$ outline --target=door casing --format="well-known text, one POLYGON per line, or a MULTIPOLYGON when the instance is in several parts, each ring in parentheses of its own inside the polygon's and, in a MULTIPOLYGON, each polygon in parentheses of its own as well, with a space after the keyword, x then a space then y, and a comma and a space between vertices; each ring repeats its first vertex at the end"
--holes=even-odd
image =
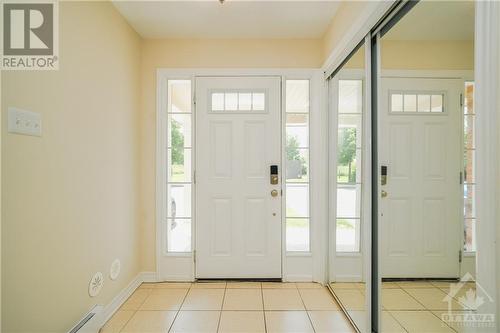
MULTIPOLYGON (((282 280, 293 282, 312 281, 325 283, 327 240, 325 236, 327 231, 328 178, 327 173, 328 151, 326 136, 328 132, 326 106, 326 87, 324 83, 323 71, 319 69, 174 69, 162 68, 157 70, 157 107, 156 118, 157 124, 156 147, 156 262, 155 281, 195 281, 195 265, 194 261, 196 249, 188 253, 169 253, 164 250, 161 229, 165 217, 165 213, 162 207, 166 193, 166 176, 164 172, 166 126, 165 110, 167 97, 166 88, 168 80, 191 80, 193 96, 193 110, 194 106, 195 77, 204 76, 239 76, 280 76, 282 81, 290 79, 310 79, 310 142, 315 143, 310 145, 310 188, 310 218, 312 222, 310 227, 311 251, 302 253, 286 252, 285 241, 284 214, 282 214, 282 280)), ((282 84, 282 119, 284 116, 285 92, 282 84)), ((196 132, 196 122, 192 121, 193 131, 196 132)), ((193 216, 192 225, 196 228, 196 221, 193 216)), ((192 205, 194 211, 196 203, 193 198, 192 205)), ((282 132, 284 137, 284 124, 282 120, 282 132)), ((194 183, 192 193, 197 189, 194 183)), ((282 137, 282 148, 285 141, 282 137)), ((283 210, 285 204, 283 195, 283 210)), ((193 238, 195 233, 193 228, 192 232, 193 238)))

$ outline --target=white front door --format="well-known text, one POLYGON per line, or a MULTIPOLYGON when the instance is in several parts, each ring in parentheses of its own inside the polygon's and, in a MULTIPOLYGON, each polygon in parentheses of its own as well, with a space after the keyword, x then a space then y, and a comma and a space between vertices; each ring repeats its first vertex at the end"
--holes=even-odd
POLYGON ((381 244, 381 262, 382 278, 456 278, 459 274, 459 252, 461 248, 461 233, 463 229, 460 209, 461 201, 460 167, 462 145, 461 138, 461 110, 460 95, 463 84, 461 80, 442 79, 391 78, 383 78, 381 82, 381 109, 379 113, 379 173, 383 166, 387 166, 387 183, 380 186, 382 191, 379 195, 381 244))
POLYGON ((281 99, 281 79, 277 77, 197 77, 196 82, 196 263, 196 278, 281 278, 281 99), (270 172, 274 165, 279 171, 277 184, 270 184, 270 172), (275 191, 276 197, 270 194, 275 191))

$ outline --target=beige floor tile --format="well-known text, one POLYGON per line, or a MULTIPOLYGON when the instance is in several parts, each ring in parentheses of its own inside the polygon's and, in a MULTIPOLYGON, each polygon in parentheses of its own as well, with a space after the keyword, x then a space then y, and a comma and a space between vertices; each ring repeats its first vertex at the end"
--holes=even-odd
POLYGON ((137 289, 122 306, 120 310, 138 310, 146 299, 150 294, 152 291, 152 289, 147 288, 145 289, 137 289))
POLYGON ((435 315, 456 331, 460 333, 467 332, 472 332, 473 325, 469 327, 470 323, 467 322, 467 317, 463 316, 472 315, 472 316, 476 313, 473 311, 453 311, 450 313, 447 311, 432 311, 435 315))
POLYGON ((398 284, 395 282, 382 282, 382 289, 398 289, 400 288, 398 284))
POLYGON ((226 287, 226 282, 196 282, 198 283, 193 283, 191 287, 193 289, 225 289, 226 287))
POLYGON ((399 287, 404 289, 409 288, 413 289, 418 288, 427 288, 427 289, 431 288, 435 288, 435 287, 431 282, 425 281, 405 281, 403 282, 396 282, 399 286, 399 287))
POLYGON ((162 282, 164 283, 159 283, 155 284, 155 289, 188 289, 191 287, 191 283, 187 282, 162 282))
POLYGON ((121 332, 124 333, 166 333, 174 320, 176 313, 175 311, 137 311, 124 328, 121 332))
POLYGON ((391 313, 396 320, 410 333, 449 333, 454 332, 453 330, 429 311, 391 311, 391 313))
POLYGON ((265 319, 266 323, 267 333, 303 333, 314 332, 309 319, 308 315, 306 311, 265 311, 265 319))
POLYGON ((422 310, 424 309, 423 305, 418 302, 412 297, 402 289, 382 289, 382 299, 381 301, 382 305, 385 310, 422 310))
POLYGON ((354 333, 355 331, 351 324, 345 316, 341 311, 309 311, 309 317, 312 322, 314 329, 316 333, 329 333, 333 332, 338 333, 354 333))
POLYGON ((311 282, 298 282, 296 283, 295 283, 297 288, 302 289, 312 289, 317 288, 319 289, 324 287, 319 283, 311 282))
POLYGON ((265 289, 295 289, 297 288, 295 283, 281 282, 262 282, 262 288, 265 289))
POLYGON ((220 315, 220 311, 179 311, 179 312, 171 328, 170 333, 216 333, 218 325, 220 315))
POLYGON ((142 310, 178 310, 182 304, 183 301, 189 289, 154 289, 148 297, 144 302, 140 308, 142 310))
POLYGON ((226 286, 226 288, 231 289, 260 289, 261 287, 261 282, 228 282, 226 286))
POLYGON ((368 324, 366 311, 362 310, 363 311, 357 310, 349 310, 347 311, 352 320, 355 324, 358 329, 362 332, 368 332, 367 327, 368 324))
POLYGON ((334 291, 339 300, 342 304, 347 310, 357 310, 361 311, 365 309, 365 298, 363 294, 359 290, 355 289, 338 289, 334 291))
POLYGON ((338 306, 330 292, 325 288, 321 289, 300 289, 299 292, 302 299, 304 303, 306 310, 340 310, 339 306, 338 306))
POLYGON ((263 305, 262 292, 260 288, 258 289, 227 289, 224 298, 223 310, 263 310, 263 305))
POLYGON ((118 310, 102 328, 100 332, 101 333, 117 333, 121 331, 121 330, 134 314, 136 312, 133 310, 118 310))
POLYGON ((261 311, 222 311, 219 326, 218 333, 265 333, 264 313, 261 311))
POLYGON ((302 300, 297 289, 263 289, 264 309, 267 310, 305 310, 303 305, 302 300))
POLYGON ((381 318, 381 320, 382 332, 387 333, 403 333, 407 332, 404 329, 389 312, 385 311, 382 311, 381 318))
POLYGON ((182 306, 182 310, 221 310, 225 289, 191 289, 186 297, 182 306))
POLYGON ((330 285, 334 290, 337 289, 358 289, 365 288, 365 284, 361 283, 342 282, 338 283, 331 283, 330 285))
MULTIPOLYGON (((448 310, 448 303, 444 298, 448 295, 441 290, 437 288, 427 289, 419 288, 421 289, 405 289, 406 293, 407 292, 419 302, 424 305, 425 308, 429 310, 448 310)), ((452 310, 461 310, 465 309, 454 299, 452 298, 450 299, 452 310)))

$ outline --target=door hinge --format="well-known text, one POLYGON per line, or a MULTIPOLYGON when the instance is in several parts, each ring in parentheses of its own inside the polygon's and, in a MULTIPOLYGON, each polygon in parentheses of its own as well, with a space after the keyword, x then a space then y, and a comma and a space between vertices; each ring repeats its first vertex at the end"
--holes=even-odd
POLYGON ((193 183, 196 184, 196 169, 193 173, 193 183))
POLYGON ((459 263, 462 263, 463 251, 461 250, 459 250, 459 263))
POLYGON ((461 92, 460 97, 460 105, 462 108, 464 103, 462 102, 464 102, 463 98, 463 94, 461 92))
POLYGON ((460 172, 459 177, 459 184, 463 184, 463 172, 460 172))
POLYGON ((195 264, 196 262, 196 250, 193 250, 193 258, 195 264))

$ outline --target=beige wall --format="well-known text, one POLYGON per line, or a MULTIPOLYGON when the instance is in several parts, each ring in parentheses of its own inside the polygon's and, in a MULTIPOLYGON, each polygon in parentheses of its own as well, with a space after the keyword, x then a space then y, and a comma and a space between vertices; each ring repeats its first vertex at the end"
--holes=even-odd
POLYGON ((79 3, 60 3, 60 71, 5 72, 2 76, 2 207, 2 306, 3 332, 66 332, 95 304, 107 304, 141 271, 138 253, 139 237, 138 208, 138 135, 140 39, 109 2, 79 3), (6 118, 8 105, 42 113, 43 137, 34 137, 6 133, 6 118), (95 271, 101 271, 105 277, 104 287, 98 297, 90 298, 87 293, 88 282, 95 271), (122 260, 122 273, 116 281, 109 280, 109 266, 116 257, 122 260))
MULTIPOLYGON (((474 45, 473 41, 404 41, 382 40, 381 61, 382 69, 426 70, 474 70, 474 45)), ((364 49, 362 48, 346 63, 345 68, 364 68, 364 49)))
POLYGON ((383 69, 411 69, 440 70, 474 70, 474 46, 473 41, 406 41, 382 40, 381 59, 381 64, 383 69))
POLYGON ((322 40, 249 40, 144 40, 142 46, 142 106, 140 124, 141 197, 142 244, 141 248, 142 268, 146 271, 156 271, 155 242, 155 174, 156 161, 155 156, 156 134, 156 68, 319 68, 322 64, 322 40))

